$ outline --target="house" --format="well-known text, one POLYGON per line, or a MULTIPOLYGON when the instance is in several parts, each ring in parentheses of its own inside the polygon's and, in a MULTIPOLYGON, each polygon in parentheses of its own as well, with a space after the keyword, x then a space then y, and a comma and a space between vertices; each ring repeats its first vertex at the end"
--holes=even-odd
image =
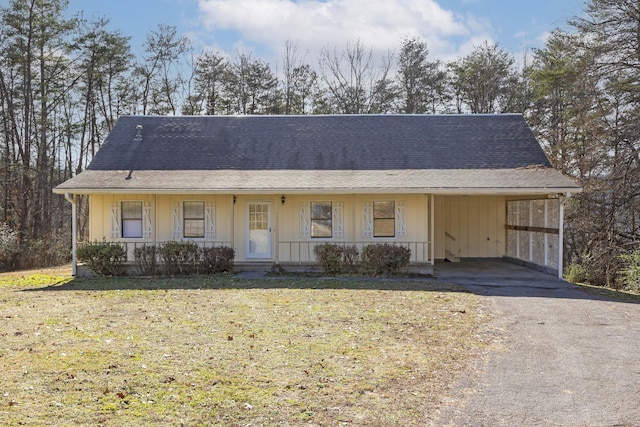
POLYGON ((410 247, 415 267, 430 269, 436 260, 509 257, 562 275, 563 201, 581 188, 552 167, 522 115, 318 115, 314 116, 187 116, 183 117, 121 116, 87 170, 53 189, 75 205, 76 195, 90 195, 90 240, 119 242, 127 247, 130 258, 136 245, 188 240, 204 245, 227 245, 235 248, 237 265, 307 265, 315 262, 313 246, 326 242, 361 246, 382 241, 410 247))

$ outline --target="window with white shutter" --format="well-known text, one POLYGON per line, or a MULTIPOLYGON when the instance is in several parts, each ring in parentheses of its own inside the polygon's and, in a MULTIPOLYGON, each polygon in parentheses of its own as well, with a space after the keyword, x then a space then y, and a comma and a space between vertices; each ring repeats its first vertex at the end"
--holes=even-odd
POLYGON ((111 225, 110 229, 112 239, 117 239, 121 237, 120 216, 120 204, 117 202, 112 202, 111 207, 111 225))
POLYGON ((406 237, 407 232, 406 213, 406 203, 403 201, 396 202, 395 223, 395 229, 397 237, 406 237))
POLYGON ((299 209, 299 236, 302 240, 310 237, 310 207, 308 203, 302 202, 301 201, 299 209))
POLYGON ((180 202, 174 202, 172 209, 172 222, 173 240, 180 240, 183 235, 182 212, 182 207, 180 202))
POLYGON ((151 239, 153 230, 152 225, 152 210, 150 202, 145 202, 143 208, 143 237, 146 239, 151 239))
POLYGON ((207 202, 205 208, 205 239, 215 239, 216 235, 216 217, 215 204, 212 202, 207 202))
POLYGON ((344 207, 342 202, 335 202, 333 209, 333 236, 336 238, 344 238, 344 207))
POLYGON ((362 238, 369 238, 373 237, 373 203, 370 201, 365 202, 363 207, 362 222, 362 238))

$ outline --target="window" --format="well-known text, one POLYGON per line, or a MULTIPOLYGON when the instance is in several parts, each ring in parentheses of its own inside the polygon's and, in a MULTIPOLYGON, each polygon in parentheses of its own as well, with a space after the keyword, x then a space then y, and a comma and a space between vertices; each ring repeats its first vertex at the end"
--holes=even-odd
POLYGON ((190 201, 185 201, 183 204, 183 218, 184 224, 183 229, 185 238, 205 238, 205 207, 204 202, 190 201))
POLYGON ((122 202, 121 205, 122 233, 122 238, 142 238, 143 223, 142 202, 122 202))
POLYGON ((311 202, 311 238, 332 238, 332 202, 311 202))
POLYGON ((373 201, 373 237, 395 237, 395 201, 373 201))

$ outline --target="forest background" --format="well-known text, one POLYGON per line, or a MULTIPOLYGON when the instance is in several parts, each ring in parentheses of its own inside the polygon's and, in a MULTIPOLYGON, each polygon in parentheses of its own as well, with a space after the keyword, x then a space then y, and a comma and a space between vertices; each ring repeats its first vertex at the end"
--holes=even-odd
MULTIPOLYGON (((640 287, 640 3, 634 0, 590 0, 581 16, 570 19, 564 29, 554 29, 542 48, 527 50, 518 60, 498 44, 486 42, 475 47, 470 54, 448 62, 432 59, 426 42, 417 37, 398 40, 398 48, 380 57, 360 40, 348 40, 341 46, 327 46, 313 59, 294 39, 285 43, 277 67, 251 52, 196 51, 187 37, 179 34, 176 27, 161 24, 147 35, 140 55, 133 55, 128 35, 110 29, 106 19, 87 20, 80 15, 68 18, 66 0, 12 0, 0 10, 0 251, 1 270, 46 266, 70 260, 70 204, 61 196, 52 194, 52 188, 85 169, 119 116, 129 114, 183 115, 246 114, 440 114, 523 113, 554 166, 583 186, 585 192, 572 196, 566 209, 565 250, 567 272, 573 279, 615 287, 640 287)), ((79 199, 79 238, 87 238, 87 199, 79 199)))

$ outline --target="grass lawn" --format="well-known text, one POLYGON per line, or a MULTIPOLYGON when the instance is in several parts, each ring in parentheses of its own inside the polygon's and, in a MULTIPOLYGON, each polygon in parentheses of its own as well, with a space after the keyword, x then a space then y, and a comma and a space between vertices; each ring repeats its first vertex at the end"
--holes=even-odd
POLYGON ((425 425, 474 350, 484 345, 482 332, 489 318, 480 310, 480 298, 451 286, 411 280, 330 280, 299 278, 242 280, 231 277, 198 277, 174 279, 75 279, 62 275, 43 274, 28 276, 0 276, 0 426, 57 426, 80 425, 104 426, 207 425, 242 426, 337 426, 341 425, 394 426, 425 425))

